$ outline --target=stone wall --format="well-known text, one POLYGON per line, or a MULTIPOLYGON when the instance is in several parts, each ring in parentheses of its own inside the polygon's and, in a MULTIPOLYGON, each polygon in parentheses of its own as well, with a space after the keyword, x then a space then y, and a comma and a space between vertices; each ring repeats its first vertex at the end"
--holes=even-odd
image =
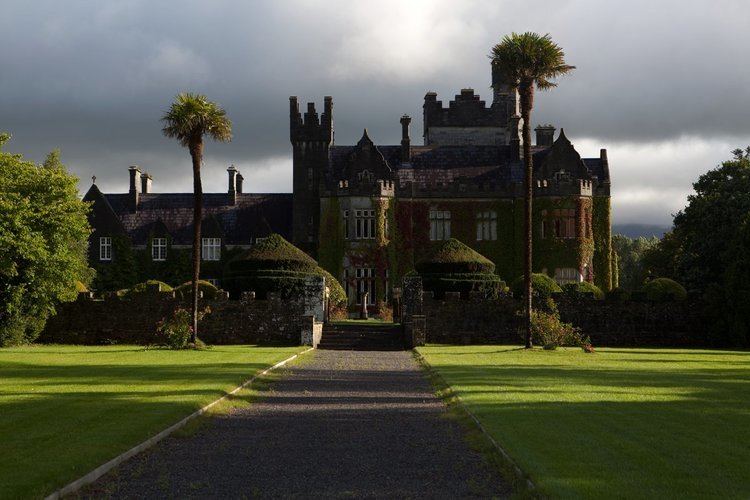
MULTIPOLYGON (((593 346, 630 347, 714 347, 703 332, 699 306, 691 301, 657 303, 634 301, 600 301, 584 296, 573 297, 561 295, 555 298, 563 321, 571 323, 580 328, 584 334, 590 336, 593 346)), ((424 316, 425 330, 424 337, 427 343, 464 344, 522 344, 520 314, 522 302, 507 295, 498 299, 486 299, 477 294, 461 299, 458 293, 446 293, 445 299, 435 299, 431 292, 421 292, 421 279, 410 278, 404 282, 403 325, 411 325, 415 317, 418 321, 424 316)), ((415 335, 415 346, 419 339, 415 335)))
MULTIPOLYGON (((229 300, 224 293, 214 300, 200 299, 201 310, 209 310, 199 324, 199 338, 210 344, 244 344, 297 345, 314 342, 322 320, 324 308, 323 291, 323 278, 311 278, 303 297, 282 300, 278 295, 272 294, 265 300, 256 300, 253 292, 245 292, 240 300, 229 300)), ((189 303, 176 298, 173 292, 162 292, 153 289, 128 297, 119 297, 109 294, 101 298, 94 298, 90 293, 84 293, 74 302, 60 306, 57 314, 49 320, 38 342, 51 343, 94 344, 124 343, 149 344, 158 344, 157 330, 159 322, 171 316, 177 307, 189 308, 189 303)))

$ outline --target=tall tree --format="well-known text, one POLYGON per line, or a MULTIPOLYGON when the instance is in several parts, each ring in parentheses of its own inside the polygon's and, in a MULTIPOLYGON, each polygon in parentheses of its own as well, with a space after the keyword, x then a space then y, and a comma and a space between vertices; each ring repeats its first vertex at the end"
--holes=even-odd
POLYGON ((49 315, 54 313, 57 304, 74 300, 77 295, 77 284, 82 287, 89 283, 93 274, 87 263, 87 243, 90 231, 87 215, 90 207, 78 197, 78 179, 66 171, 56 151, 49 154, 43 165, 37 165, 17 155, 2 151, 4 143, 9 139, 9 135, 0 133, 0 347, 33 341, 42 330, 49 315))
POLYGON ((532 348, 531 325, 532 295, 532 237, 533 160, 531 153, 531 116, 535 87, 540 90, 546 90, 557 86, 552 80, 573 70, 576 67, 566 64, 563 50, 547 35, 527 32, 521 34, 513 33, 504 37, 500 43, 494 46, 490 55, 493 66, 501 76, 501 82, 495 85, 507 85, 519 91, 522 123, 523 154, 525 165, 525 230, 526 236, 524 272, 525 305, 524 318, 526 334, 526 348, 532 348))
POLYGON ((204 136, 208 136, 212 139, 219 142, 229 142, 232 137, 232 130, 231 121, 227 118, 225 110, 215 103, 208 100, 205 95, 188 93, 180 93, 175 98, 170 108, 165 114, 162 119, 164 126, 162 130, 165 136, 177 139, 181 145, 188 148, 192 161, 194 189, 194 238, 192 252, 193 268, 191 320, 192 318, 192 342, 196 343, 198 328, 198 282, 200 273, 201 247, 201 228, 203 201, 202 196, 202 187, 200 171, 203 156, 204 142, 204 136))

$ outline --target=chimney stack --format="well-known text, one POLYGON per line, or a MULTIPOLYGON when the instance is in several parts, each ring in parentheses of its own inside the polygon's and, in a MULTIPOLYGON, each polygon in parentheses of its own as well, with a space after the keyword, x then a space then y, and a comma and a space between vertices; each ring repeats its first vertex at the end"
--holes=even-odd
POLYGON ((243 192, 243 183, 244 177, 238 172, 236 179, 236 193, 238 194, 242 194, 243 192))
POLYGON ((130 185, 129 191, 129 195, 130 207, 132 211, 136 211, 138 206, 139 196, 141 184, 140 180, 140 176, 141 172, 139 167, 135 165, 129 167, 130 185))
POLYGON ((536 146, 542 146, 549 147, 553 145, 554 139, 554 135, 556 128, 550 124, 540 125, 535 128, 536 138, 536 146))
POLYGON ((401 117, 400 121, 402 128, 401 151, 401 163, 410 163, 410 141, 409 128, 411 120, 410 116, 405 114, 401 117))
POLYGON ((152 176, 145 172, 141 174, 141 194, 148 194, 152 192, 152 176))
POLYGON ((236 186, 237 170, 234 165, 229 165, 231 166, 227 169, 228 175, 228 193, 231 205, 234 205, 236 201, 236 186))

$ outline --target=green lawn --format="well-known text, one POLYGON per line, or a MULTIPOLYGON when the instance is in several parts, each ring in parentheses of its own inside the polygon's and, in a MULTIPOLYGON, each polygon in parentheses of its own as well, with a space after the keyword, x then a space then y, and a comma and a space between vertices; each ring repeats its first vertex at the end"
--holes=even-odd
POLYGON ((586 354, 577 349, 547 351, 501 346, 426 346, 418 349, 486 428, 543 491, 553 497, 640 498, 717 497, 750 499, 750 352, 652 349, 600 349, 594 354, 586 354))
POLYGON ((33 346, 0 350, 0 498, 40 497, 82 475, 224 394, 262 369, 304 349, 299 347, 271 348, 244 346, 218 346, 204 351, 175 351, 127 346, 88 347, 82 346, 33 346))

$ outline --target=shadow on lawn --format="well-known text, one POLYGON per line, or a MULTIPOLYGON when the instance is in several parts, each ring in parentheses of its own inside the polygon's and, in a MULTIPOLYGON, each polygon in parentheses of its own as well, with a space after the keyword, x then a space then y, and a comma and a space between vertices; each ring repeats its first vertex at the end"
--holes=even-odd
POLYGON ((746 468, 750 455, 750 426, 746 425, 750 417, 750 370, 741 368, 742 362, 704 361, 696 368, 649 369, 639 363, 637 369, 509 364, 489 366, 437 365, 438 371, 526 471, 555 496, 637 496, 660 497, 730 496, 747 497, 750 493, 750 480, 746 468))

